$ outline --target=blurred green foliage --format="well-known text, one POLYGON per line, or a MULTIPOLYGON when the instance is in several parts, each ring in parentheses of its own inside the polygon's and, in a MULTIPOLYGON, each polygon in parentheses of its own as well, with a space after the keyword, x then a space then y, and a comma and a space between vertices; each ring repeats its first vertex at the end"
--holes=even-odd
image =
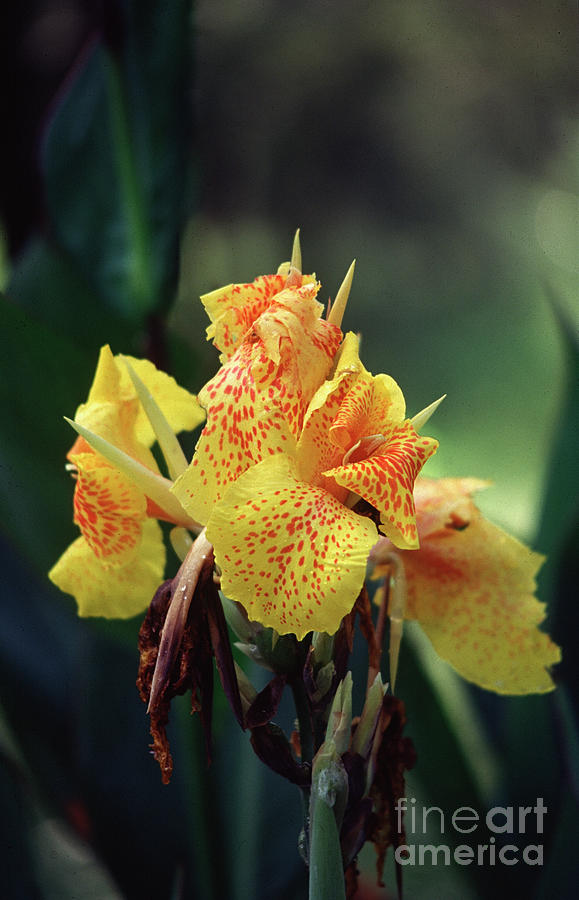
MULTIPOLYGON (((146 717, 135 690, 137 621, 119 624, 77 620, 73 602, 50 587, 45 572, 75 535, 71 513, 72 487, 62 465, 72 438, 62 420, 86 397, 100 344, 110 342, 115 351, 148 355, 195 390, 218 363, 204 339, 205 321, 197 296, 230 281, 248 280, 287 259, 294 228, 301 225, 305 268, 315 267, 326 295, 333 294, 353 256, 359 260, 346 326, 362 331, 364 359, 372 372, 388 371, 403 385, 410 413, 448 392, 431 430, 442 442, 429 474, 474 475, 495 481, 482 503, 487 513, 549 555, 539 595, 550 604, 552 632, 565 651, 556 694, 537 698, 498 698, 463 684, 411 633, 404 645, 398 684, 419 758, 407 795, 443 807, 533 804, 542 795, 547 806, 545 867, 405 868, 408 898, 573 897, 578 872, 572 837, 577 835, 578 704, 576 572, 578 427, 575 252, 570 209, 577 133, 571 39, 574 15, 565 4, 466 3, 283 4, 269 0, 224 8, 200 2, 195 12, 195 58, 189 4, 130 0, 105 4, 101 31, 79 57, 52 109, 41 154, 48 225, 13 262, 0 312, 2 603, 0 721, 3 897, 34 898, 304 897, 306 878, 296 848, 300 817, 298 793, 260 766, 219 697, 213 766, 207 771, 197 726, 182 702, 172 717, 175 776, 166 790, 149 755, 146 717)), ((354 655, 355 683, 364 683, 365 657, 361 645, 354 655)), ((288 704, 279 715, 292 727, 288 704)))

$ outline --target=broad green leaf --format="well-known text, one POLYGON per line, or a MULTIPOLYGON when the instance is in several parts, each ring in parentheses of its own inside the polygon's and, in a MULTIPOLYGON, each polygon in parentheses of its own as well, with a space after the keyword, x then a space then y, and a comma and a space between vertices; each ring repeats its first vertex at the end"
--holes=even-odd
POLYGON ((66 249, 96 294, 129 319, 138 321, 167 302, 175 291, 179 234, 185 213, 187 146, 187 81, 190 44, 189 4, 181 0, 167 6, 151 0, 138 3, 134 0, 121 8, 117 21, 106 21, 105 39, 95 44, 74 70, 56 108, 44 141, 43 166, 48 208, 55 239, 66 249))
POLYGON ((37 236, 29 244, 11 273, 6 292, 8 297, 26 311, 39 323, 43 323, 52 331, 69 338, 75 343, 96 351, 107 342, 115 349, 139 353, 141 348, 141 335, 137 329, 129 327, 128 323, 99 297, 89 279, 81 273, 78 263, 55 243, 37 236))
POLYGON ((80 398, 86 395, 92 373, 93 360, 68 339, 60 337, 44 326, 40 325, 8 301, 0 297, 0 357, 4 366, 0 384, 0 420, 2 424, 2 439, 0 445, 0 529, 8 535, 32 565, 46 571, 76 534, 72 522, 72 485, 64 467, 65 455, 72 442, 70 430, 62 418, 63 413, 75 409, 80 398))

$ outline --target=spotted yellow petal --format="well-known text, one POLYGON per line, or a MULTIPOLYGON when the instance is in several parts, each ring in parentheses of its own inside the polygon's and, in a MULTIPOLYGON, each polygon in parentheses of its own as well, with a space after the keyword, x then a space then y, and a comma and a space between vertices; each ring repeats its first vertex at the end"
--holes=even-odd
MULTIPOLYGON (((200 395, 207 404, 207 423, 199 439, 193 459, 187 470, 176 480, 172 490, 185 510, 198 522, 206 523, 216 502, 222 497, 229 484, 266 455, 274 453, 294 453, 295 442, 281 411, 275 402, 270 399, 269 393, 258 394, 251 373, 251 365, 256 345, 244 344, 205 387, 200 395)), ((271 390, 277 390, 274 382, 271 390)))
POLYGON ((225 489, 247 469, 267 456, 278 453, 295 454, 295 440, 300 431, 311 398, 328 373, 341 339, 341 331, 320 319, 321 307, 309 292, 284 292, 256 322, 251 334, 200 393, 198 397, 207 410, 207 421, 189 468, 176 482, 173 490, 186 510, 198 521, 206 523, 214 505, 223 495, 225 489))
MULTIPOLYGON (((129 363, 161 409, 169 424, 176 433, 182 430, 191 430, 203 421, 204 413, 194 396, 179 386, 171 376, 157 369, 151 362, 130 357, 114 356, 107 344, 101 349, 94 379, 87 401, 78 407, 75 417, 76 422, 103 438, 152 470, 159 471, 149 448, 153 443, 156 436, 142 407, 124 361, 129 363)), ((72 452, 81 452, 87 448, 80 440, 72 452)))
POLYGON ((207 338, 212 339, 216 348, 221 351, 223 361, 233 354, 248 330, 259 316, 266 310, 275 295, 285 288, 286 275, 282 274, 260 276, 251 283, 228 285, 202 296, 201 300, 212 323, 207 329, 207 338))
POLYGON ((346 489, 336 490, 321 474, 348 461, 347 456, 354 446, 366 437, 372 437, 372 447, 378 446, 377 435, 402 422, 405 410, 405 401, 401 390, 393 378, 386 375, 372 376, 360 362, 358 354, 359 341, 355 335, 348 333, 345 338, 332 374, 313 397, 305 417, 303 430, 299 440, 298 451, 301 472, 306 479, 325 486, 339 497, 348 493, 346 489))
POLYGON ((350 376, 356 376, 367 371, 359 358, 359 347, 360 341, 359 336, 351 332, 344 334, 343 340, 334 358, 331 370, 326 381, 320 385, 310 401, 304 422, 304 429, 309 417, 318 409, 324 406, 329 396, 342 387, 344 379, 350 376))
POLYGON ((363 585, 368 554, 378 534, 373 522, 350 511, 328 493, 298 480, 294 466, 288 457, 280 455, 265 460, 248 471, 235 482, 213 512, 207 528, 207 536, 214 546, 216 561, 222 572, 222 588, 225 594, 243 605, 250 619, 275 628, 280 633, 294 633, 300 639, 311 630, 335 633, 344 615, 349 613, 363 585))
POLYGON ((86 541, 94 555, 111 566, 126 565, 134 556, 141 541, 142 527, 147 511, 146 499, 142 492, 124 475, 116 470, 105 460, 96 453, 89 452, 72 456, 71 460, 78 472, 74 496, 74 520, 81 530, 86 541))
POLYGON ((316 484, 321 483, 321 472, 339 464, 342 459, 343 453, 337 444, 329 440, 330 430, 340 409, 341 404, 350 387, 361 373, 367 373, 359 358, 359 338, 350 331, 345 336, 334 363, 333 369, 328 379, 321 384, 308 405, 298 443, 298 460, 300 475, 305 480, 316 484))
MULTIPOLYGON (((129 391, 121 389, 121 370, 107 345, 101 349, 94 379, 87 401, 78 407, 75 416, 77 423, 102 437, 109 442, 148 467, 156 470, 157 466, 152 455, 145 444, 137 440, 135 428, 139 411, 139 401, 132 384, 129 391)), ((71 455, 85 451, 87 447, 81 437, 71 451, 71 455)))
MULTIPOLYGON (((136 460, 98 435, 85 428, 77 422, 67 420, 72 427, 79 433, 89 451, 93 450, 117 471, 130 480, 148 500, 152 501, 153 508, 164 512, 158 516, 179 525, 196 528, 198 524, 187 516, 178 500, 171 492, 172 482, 136 460)), ((76 453, 69 453, 67 458, 74 460, 76 453)))
MULTIPOLYGON (((383 431, 384 440, 370 457, 357 459, 355 453, 347 464, 328 470, 324 474, 343 487, 367 501, 380 512, 380 528, 396 546, 405 549, 418 548, 418 541, 413 494, 415 480, 425 462, 435 451, 438 445, 435 440, 417 435, 409 421, 383 431)), ((362 441, 359 452, 365 451, 362 441)))
POLYGON ((272 362, 283 375, 283 383, 289 397, 293 400, 292 407, 283 404, 292 432, 297 436, 302 427, 304 414, 313 396, 330 372, 334 358, 342 340, 342 334, 339 328, 320 318, 324 307, 314 299, 319 285, 306 285, 300 288, 283 290, 264 314, 255 323, 254 332, 261 340, 264 353, 257 357, 253 365, 253 376, 258 386, 264 379, 268 380, 272 362), (292 409, 297 402, 297 410, 292 409))
MULTIPOLYGON (((279 269, 277 274, 257 277, 252 283, 240 284, 231 284, 202 296, 201 300, 211 321, 211 325, 207 329, 207 336, 221 352, 222 363, 233 354, 254 322, 265 312, 275 298, 285 287, 289 269, 288 265, 279 269)), ((299 285, 313 283, 316 279, 311 276, 300 276, 299 285)))
POLYGON ((115 567, 106 566, 95 555, 82 536, 73 542, 50 571, 49 576, 53 583, 63 591, 74 596, 78 605, 78 611, 80 616, 101 616, 109 618, 129 618, 141 612, 147 607, 164 576, 165 550, 159 525, 155 521, 149 520, 143 524, 142 538, 137 556, 126 565, 115 567))
POLYGON ((544 693, 554 688, 548 669, 560 660, 560 650, 538 626, 545 618, 545 606, 534 597, 536 575, 543 558, 485 519, 467 494, 483 484, 472 479, 420 479, 417 483, 418 522, 421 535, 421 549, 415 553, 404 554, 408 588, 407 617, 417 619, 440 656, 447 661, 465 678, 487 689, 503 694, 544 693))
POLYGON ((368 375, 357 378, 344 398, 330 430, 330 439, 345 451, 350 449, 358 441, 364 437, 383 433, 393 425, 398 425, 404 420, 405 402, 400 386, 389 376, 382 374, 375 376, 368 375))

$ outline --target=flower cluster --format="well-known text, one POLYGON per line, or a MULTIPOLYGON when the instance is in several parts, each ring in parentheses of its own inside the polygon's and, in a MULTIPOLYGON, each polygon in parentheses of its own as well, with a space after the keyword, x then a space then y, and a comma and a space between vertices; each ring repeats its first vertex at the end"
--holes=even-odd
POLYGON ((412 743, 403 736, 404 703, 393 695, 404 619, 417 619, 439 655, 467 680, 499 693, 522 694, 552 690, 549 668, 560 659, 560 650, 539 627, 545 611, 533 594, 541 557, 483 518, 471 497, 486 484, 472 478, 432 480, 419 474, 438 443, 420 433, 440 400, 408 419, 402 390, 388 374, 371 375, 360 360, 358 336, 340 329, 352 282, 353 265, 325 316, 316 277, 302 274, 297 240, 291 262, 249 284, 229 285, 201 298, 211 321, 207 334, 220 353, 220 369, 195 398, 147 361, 120 356, 103 347, 89 396, 71 423, 78 436, 67 457, 75 479, 74 520, 82 532, 49 573, 54 583, 76 598, 81 616, 130 617, 149 607, 139 633, 140 664, 137 685, 149 712, 153 749, 164 783, 171 779, 172 761, 166 730, 172 698, 190 690, 193 710, 200 712, 210 755, 214 660, 228 701, 240 726, 250 732, 253 750, 268 767, 303 790, 305 814, 302 851, 310 867, 310 896, 321 896, 318 878, 324 880, 324 896, 343 896, 343 868, 350 896, 355 893, 357 855, 366 840, 376 845, 380 880, 387 848, 404 840, 392 827, 394 803, 404 794, 404 772, 415 764, 412 743), (369 647, 367 694, 361 718, 352 718, 352 680, 348 666, 356 620, 369 647), (259 693, 233 657, 229 629, 238 637, 237 648, 274 673, 259 693), (272 722, 286 686, 293 692, 299 728, 289 738, 272 722), (159 522, 171 523, 170 541, 182 564, 165 582, 165 540, 159 522), (175 434, 204 423, 192 460, 187 460, 175 434), (389 616, 389 689, 380 679, 385 617, 389 616), (366 574, 379 584, 373 595, 381 609, 375 625, 366 574), (163 475, 150 448, 156 440, 167 470, 163 475))
POLYGON ((116 356, 103 347, 88 401, 79 408, 73 424, 79 435, 67 458, 76 477, 75 522, 82 532, 49 574, 59 588, 75 595, 81 615, 132 616, 145 608, 164 574, 165 551, 158 519, 174 523, 186 548, 187 534, 203 532, 212 549, 223 594, 242 605, 249 620, 301 639, 310 632, 335 633, 363 589, 369 559, 375 578, 389 577, 400 564, 407 577, 404 597, 392 595, 389 612, 393 620, 418 619, 439 654, 466 678, 494 691, 509 693, 544 692, 554 687, 546 669, 559 660, 559 650, 538 627, 545 613, 534 595, 534 577, 542 559, 483 518, 470 497, 484 484, 473 479, 416 479, 438 442, 419 433, 436 404, 409 420, 402 391, 390 375, 371 375, 360 361, 358 336, 340 329, 352 279, 352 267, 327 314, 317 298, 320 286, 314 275, 303 275, 298 251, 289 263, 249 284, 230 285, 201 298, 211 321, 207 334, 220 352, 221 368, 195 398, 148 362, 116 356), (183 456, 174 433, 195 427, 207 418, 190 464, 183 456), (161 474, 150 449, 156 437, 166 459, 169 478, 161 474))

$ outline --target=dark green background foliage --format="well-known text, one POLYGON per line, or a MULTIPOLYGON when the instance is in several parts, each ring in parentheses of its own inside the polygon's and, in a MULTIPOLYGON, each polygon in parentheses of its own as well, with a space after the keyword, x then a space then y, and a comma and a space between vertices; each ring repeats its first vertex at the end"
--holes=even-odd
MULTIPOLYGON (((220 695, 216 701, 214 762, 207 771, 197 721, 190 718, 186 701, 176 704, 171 725, 176 771, 166 789, 148 752, 147 719, 134 687, 138 624, 78 620, 72 600, 51 588, 45 573, 75 535, 71 514, 72 486, 62 464, 72 436, 62 420, 86 397, 99 347, 149 356, 194 391, 216 370, 216 356, 206 343, 199 293, 272 270, 289 255, 294 228, 301 225, 305 269, 316 268, 324 298, 334 294, 353 256, 359 263, 345 327, 362 331, 365 364, 395 376, 405 391, 411 415, 443 392, 449 393, 430 430, 442 442, 429 474, 474 475, 495 481, 482 502, 487 514, 549 556, 540 579, 540 598, 549 603, 549 628, 565 650, 554 695, 502 699, 458 682, 412 628, 403 647, 397 692, 405 701, 419 760, 407 794, 451 812, 457 806, 531 805, 541 796, 547 806, 544 866, 405 868, 408 898, 571 898, 577 877, 577 632, 577 361, 572 176, 577 135, 571 5, 538 3, 427 2, 198 4, 108 0, 97 12, 91 4, 36 3, 11 13, 13 29, 5 30, 3 217, 7 251, 2 264, 0 416, 2 627, 0 631, 0 866, 4 898, 298 898, 306 895, 303 868, 295 847, 301 816, 297 793, 258 764, 220 695)), ((360 705, 365 659, 361 646, 353 661, 360 705)), ((290 703, 281 707, 281 722, 291 726, 290 703)), ((372 879, 372 855, 362 855, 363 868, 372 879)), ((428 832, 432 844, 451 840, 428 832)))

